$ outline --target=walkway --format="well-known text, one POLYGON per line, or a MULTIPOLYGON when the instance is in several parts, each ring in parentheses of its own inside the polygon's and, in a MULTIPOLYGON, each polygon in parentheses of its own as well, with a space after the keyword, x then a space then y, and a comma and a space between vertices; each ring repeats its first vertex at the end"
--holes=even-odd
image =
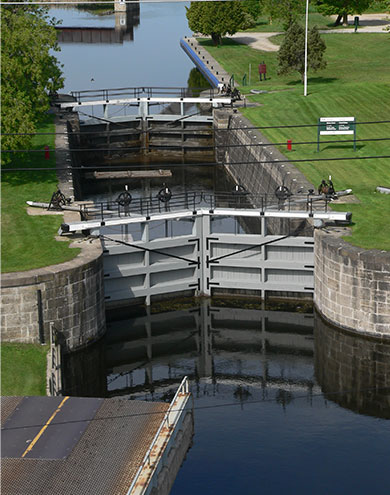
MULTIPOLYGON (((277 35, 284 34, 281 32, 238 32, 229 37, 233 39, 239 43, 247 45, 254 49, 263 51, 274 52, 279 51, 279 46, 274 44, 270 38, 277 35)), ((385 33, 390 26, 390 14, 363 14, 359 16, 359 22, 358 33, 385 33)), ((336 29, 320 30, 320 34, 345 33, 356 33, 352 27, 343 29, 342 28, 336 29)), ((354 26, 354 16, 349 16, 349 25, 354 26)), ((335 18, 337 16, 331 16, 335 18)))

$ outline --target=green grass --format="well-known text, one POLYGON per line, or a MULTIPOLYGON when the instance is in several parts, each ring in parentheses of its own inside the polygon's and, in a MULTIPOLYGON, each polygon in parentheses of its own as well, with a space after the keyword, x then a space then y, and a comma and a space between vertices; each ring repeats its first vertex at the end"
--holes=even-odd
MULTIPOLYGON (((236 81, 240 81, 244 73, 248 71, 248 64, 252 62, 252 72, 263 59, 267 64, 268 80, 240 90, 248 93, 250 88, 264 89, 271 92, 265 94, 246 96, 251 101, 258 102, 261 106, 241 110, 257 126, 314 124, 314 127, 287 129, 270 129, 262 131, 273 142, 285 142, 290 138, 295 143, 303 141, 317 141, 316 125, 319 117, 355 116, 358 122, 389 120, 390 90, 390 64, 388 64, 390 48, 390 35, 373 33, 344 35, 335 34, 323 35, 327 46, 326 57, 329 67, 315 74, 309 74, 308 85, 308 96, 304 97, 299 73, 281 77, 276 74, 277 62, 275 53, 260 52, 243 45, 239 45, 230 40, 222 47, 216 48, 204 41, 202 43, 227 71, 235 74, 236 81)), ((369 249, 390 250, 390 196, 377 193, 375 189, 377 185, 390 186, 390 159, 379 159, 309 162, 317 158, 323 159, 390 155, 390 141, 369 141, 357 143, 357 152, 353 151, 352 143, 340 143, 351 136, 321 136, 322 141, 328 140, 333 143, 320 145, 320 153, 316 153, 316 144, 293 146, 293 152, 287 152, 285 145, 278 148, 290 159, 308 159, 308 162, 296 165, 315 186, 330 174, 337 189, 351 188, 361 204, 338 205, 335 209, 353 211, 353 221, 352 236, 346 238, 350 243, 369 249)), ((373 124, 357 126, 357 139, 390 138, 390 124, 373 124)))
MULTIPOLYGON (((2 172, 2 223, 1 228, 2 272, 22 271, 64 262, 75 257, 81 251, 77 249, 69 249, 69 242, 59 242, 54 239, 58 229, 63 220, 63 216, 28 216, 26 200, 49 202, 52 194, 56 190, 57 184, 56 175, 54 171, 55 163, 55 158, 52 152, 49 160, 44 160, 44 151, 22 155, 17 153, 7 168, 16 167, 45 167, 53 171, 29 172, 2 172)), ((42 150, 46 144, 52 149, 54 145, 54 136, 35 136, 32 148, 42 150)), ((38 128, 38 132, 54 132, 54 127, 51 116, 38 128)))
POLYGON ((45 345, 3 343, 1 345, 1 395, 6 396, 41 395, 46 395, 46 357, 49 346, 45 345))

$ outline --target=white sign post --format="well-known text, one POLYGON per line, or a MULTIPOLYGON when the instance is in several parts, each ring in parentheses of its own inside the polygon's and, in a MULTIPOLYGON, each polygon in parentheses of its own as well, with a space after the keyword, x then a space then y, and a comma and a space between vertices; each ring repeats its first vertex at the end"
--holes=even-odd
POLYGON ((354 135, 354 151, 356 151, 356 121, 355 117, 323 117, 319 119, 318 124, 317 147, 317 152, 319 152, 320 136, 323 135, 354 135))

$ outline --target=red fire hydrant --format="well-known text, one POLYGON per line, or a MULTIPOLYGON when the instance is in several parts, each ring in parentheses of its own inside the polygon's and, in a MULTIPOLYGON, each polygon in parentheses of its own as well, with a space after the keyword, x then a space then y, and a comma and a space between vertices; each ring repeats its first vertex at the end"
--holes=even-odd
POLYGON ((47 161, 50 157, 49 147, 47 144, 44 148, 45 152, 45 158, 47 161))
POLYGON ((287 140, 287 148, 290 152, 292 149, 292 140, 287 140))

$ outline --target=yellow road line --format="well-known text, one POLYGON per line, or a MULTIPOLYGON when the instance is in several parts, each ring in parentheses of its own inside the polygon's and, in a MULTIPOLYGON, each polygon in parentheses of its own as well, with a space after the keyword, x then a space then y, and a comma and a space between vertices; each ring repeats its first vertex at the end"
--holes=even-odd
POLYGON ((36 436, 32 441, 21 457, 25 457, 26 454, 31 450, 42 435, 48 426, 60 410, 63 405, 69 398, 69 396, 66 396, 62 401, 56 410, 49 419, 36 436))

